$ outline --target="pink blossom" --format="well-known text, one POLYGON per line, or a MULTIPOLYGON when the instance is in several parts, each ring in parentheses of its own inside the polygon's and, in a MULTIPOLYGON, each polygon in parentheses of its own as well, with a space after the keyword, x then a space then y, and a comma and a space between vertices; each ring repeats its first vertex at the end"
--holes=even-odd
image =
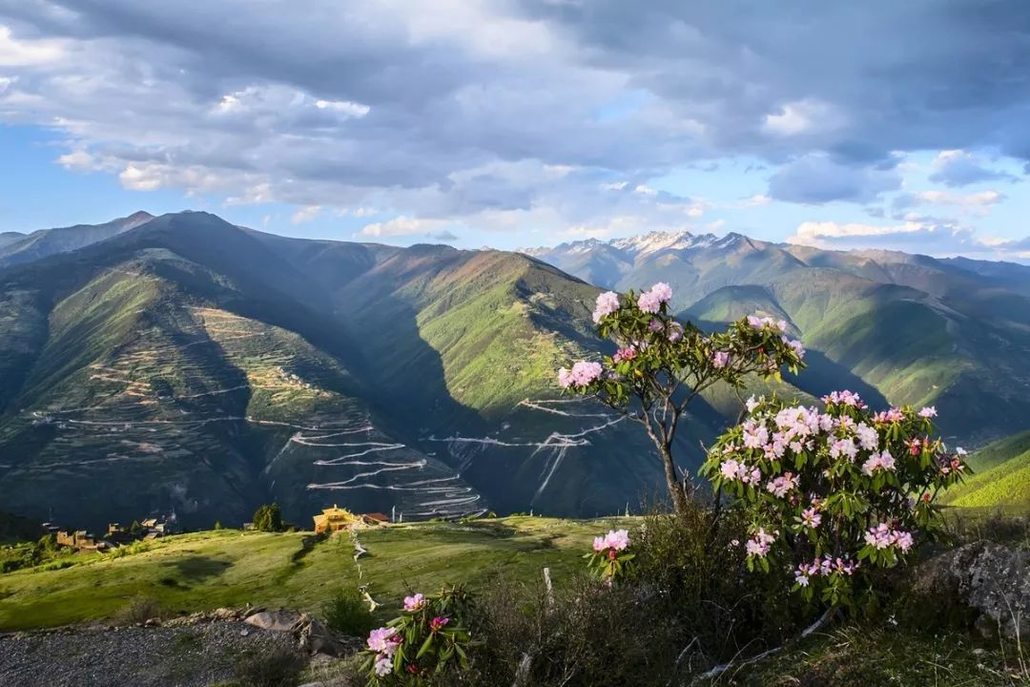
POLYGON ((618 350, 613 357, 614 362, 618 363, 619 362, 631 360, 635 358, 638 351, 634 346, 628 346, 618 350))
POLYGON ((875 453, 868 459, 864 463, 862 469, 863 473, 870 477, 876 470, 895 470, 896 461, 887 449, 880 453, 875 453))
POLYGON ((430 622, 430 630, 433 632, 437 632, 445 627, 451 620, 447 617, 442 616, 438 616, 433 618, 430 622))
POLYGON ((684 329, 682 325, 676 322, 671 322, 669 326, 669 331, 667 335, 668 340, 672 343, 676 343, 683 339, 684 333, 684 329))
POLYGON ((595 324, 600 322, 605 317, 617 311, 620 307, 618 294, 612 291, 608 291, 598 295, 593 316, 593 320, 595 324))
POLYGON ((399 641, 396 637, 396 629, 391 627, 381 627, 371 631, 367 640, 367 645, 370 650, 390 657, 394 652, 399 641))
POLYGON ((800 520, 802 525, 810 529, 816 529, 821 523, 821 514, 813 507, 803 510, 800 520))
POLYGON ((856 428, 856 432, 862 449, 870 451, 877 450, 879 443, 879 437, 877 431, 864 423, 859 423, 856 428))
POLYGON ((648 330, 653 333, 656 333, 662 331, 664 327, 661 321, 657 319, 652 319, 648 325, 648 330))
POLYGON ((377 676, 384 677, 392 672, 393 668, 393 662, 391 658, 381 654, 374 663, 374 671, 377 676))
POLYGON ((845 456, 852 460, 857 456, 858 448, 855 444, 853 438, 837 439, 830 447, 830 456, 836 459, 845 456))
POLYGON ((760 317, 756 315, 751 315, 747 317, 748 325, 756 329, 762 329, 769 328, 777 330, 782 333, 786 331, 787 327, 787 323, 783 320, 777 321, 770 317, 760 317))
POLYGON ((416 612, 422 609, 425 604, 425 600, 423 594, 419 593, 413 594, 415 595, 405 597, 403 603, 403 607, 406 612, 416 612))
POLYGON ((747 409, 750 414, 764 401, 764 396, 756 399, 755 395, 751 395, 745 403, 747 409))
POLYGON ((798 484, 798 479, 792 472, 787 472, 782 475, 776 477, 768 482, 766 489, 777 498, 784 498, 786 494, 796 488, 798 484))
POLYGON ((800 360, 805 357, 806 351, 802 343, 798 340, 791 339, 785 335, 781 338, 783 343, 793 350, 800 360))
POLYGON ((866 544, 880 550, 892 547, 897 547, 903 552, 907 552, 911 547, 913 543, 912 534, 901 530, 896 530, 886 523, 882 523, 866 531, 864 538, 866 544))
POLYGON ((863 409, 867 407, 858 394, 847 390, 835 391, 822 398, 823 402, 827 404, 834 404, 845 405, 861 409, 863 409))
POLYGON ((903 411, 897 407, 891 407, 889 410, 880 412, 875 414, 873 419, 875 423, 882 424, 888 424, 903 421, 905 417, 903 411))
POLYGON ((584 387, 588 386, 602 375, 603 369, 600 363, 594 362, 581 361, 574 364, 571 371, 561 367, 558 373, 558 377, 559 385, 563 388, 568 388, 573 386, 580 387, 584 387))
POLYGON ((596 536, 593 540, 593 550, 596 552, 601 552, 607 548, 605 537, 601 536, 596 536))
POLYGON ((619 530, 612 530, 608 532, 605 538, 606 549, 607 548, 617 551, 625 550, 629 546, 630 541, 627 529, 621 529, 619 530))
POLYGON ((745 547, 748 556, 754 556, 762 558, 768 554, 771 544, 775 542, 776 538, 774 535, 766 533, 764 528, 760 528, 753 537, 746 542, 745 547))
POLYGON ((720 471, 724 478, 731 480, 738 480, 743 466, 738 461, 733 459, 729 459, 721 463, 720 467, 720 471))
POLYGON ((725 368, 729 363, 731 358, 730 353, 723 351, 716 351, 712 357, 712 364, 717 369, 725 368))
POLYGON ((919 416, 925 418, 931 418, 937 416, 937 411, 935 407, 929 406, 921 409, 918 413, 919 416))

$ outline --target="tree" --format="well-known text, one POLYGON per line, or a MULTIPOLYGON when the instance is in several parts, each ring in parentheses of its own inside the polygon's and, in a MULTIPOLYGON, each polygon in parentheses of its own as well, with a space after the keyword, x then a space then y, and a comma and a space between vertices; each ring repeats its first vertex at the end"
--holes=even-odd
POLYGON ((284 530, 284 524, 282 518, 280 506, 276 503, 262 505, 258 508, 253 517, 253 525, 255 530, 267 532, 280 532, 284 530))
POLYGON ((686 512, 688 477, 678 475, 674 454, 675 439, 688 405, 704 391, 721 382, 740 389, 749 375, 778 377, 784 365, 795 372, 803 366, 804 350, 800 342, 787 337, 787 323, 753 315, 733 323, 724 331, 707 334, 690 323, 679 323, 668 313, 672 290, 666 283, 657 283, 649 290, 638 294, 631 291, 621 296, 611 291, 598 295, 593 318, 599 334, 615 342, 619 350, 599 361, 581 361, 558 371, 559 385, 570 392, 593 396, 643 426, 654 445, 661 461, 669 495, 677 512, 686 512))

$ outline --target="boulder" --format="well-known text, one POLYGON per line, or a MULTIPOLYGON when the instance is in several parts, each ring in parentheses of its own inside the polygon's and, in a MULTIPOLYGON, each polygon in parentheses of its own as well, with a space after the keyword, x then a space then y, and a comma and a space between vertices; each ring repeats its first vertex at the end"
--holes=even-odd
POLYGON ((336 657, 344 654, 344 646, 324 624, 317 619, 306 616, 306 621, 296 632, 299 648, 310 654, 322 654, 336 657))
POLYGON ((1021 636, 1030 636, 1030 551, 1010 548, 990 542, 975 542, 937 556, 920 566, 916 576, 915 591, 939 600, 941 604, 956 600, 970 609, 975 616, 975 626, 986 636, 990 636, 1000 631, 1003 636, 1014 638, 1018 632, 1021 636))
POLYGON ((248 624, 264 630, 283 632, 291 632, 297 630, 303 623, 306 617, 299 612, 284 609, 272 611, 262 611, 247 616, 244 621, 248 624))

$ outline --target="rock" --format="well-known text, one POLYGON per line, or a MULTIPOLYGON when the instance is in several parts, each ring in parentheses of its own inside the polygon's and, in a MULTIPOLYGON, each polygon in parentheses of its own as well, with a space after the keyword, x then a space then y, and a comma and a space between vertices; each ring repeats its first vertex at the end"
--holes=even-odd
POLYGON ((1030 634, 1030 552, 1008 548, 991 542, 976 542, 958 548, 927 561, 918 569, 915 591, 926 593, 939 600, 956 599, 976 613, 975 627, 988 638, 1000 631, 1003 636, 1014 638, 1018 633, 1023 636, 1030 634))
POLYGON ((283 632, 289 632, 293 631, 303 624, 304 616, 296 612, 283 609, 276 611, 264 611, 252 614, 245 618, 244 622, 248 624, 265 630, 283 632))
POLYGON ((325 687, 325 683, 321 682, 310 682, 301 685, 298 687, 325 687))
POLYGON ((306 617, 306 621, 297 631, 298 645, 304 651, 310 654, 322 654, 330 656, 341 656, 344 652, 344 646, 322 622, 314 618, 306 617))

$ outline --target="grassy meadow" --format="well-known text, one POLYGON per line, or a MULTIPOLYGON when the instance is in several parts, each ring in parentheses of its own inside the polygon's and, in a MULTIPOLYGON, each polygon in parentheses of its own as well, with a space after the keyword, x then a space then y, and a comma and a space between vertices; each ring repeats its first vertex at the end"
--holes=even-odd
POLYGON ((530 582, 542 579, 542 567, 550 567, 556 584, 583 567, 582 554, 590 549, 591 537, 613 525, 611 520, 580 521, 520 516, 459 523, 421 523, 362 530, 357 537, 367 552, 355 562, 353 541, 346 534, 318 540, 310 532, 270 533, 219 530, 173 536, 151 542, 144 550, 128 555, 79 554, 61 559, 64 568, 45 565, 0 575, 0 632, 112 618, 140 595, 156 599, 164 611, 171 614, 247 604, 315 611, 338 590, 366 584, 387 618, 396 611, 403 593, 409 589, 434 590, 444 584, 463 582, 476 589, 499 579, 530 582))

